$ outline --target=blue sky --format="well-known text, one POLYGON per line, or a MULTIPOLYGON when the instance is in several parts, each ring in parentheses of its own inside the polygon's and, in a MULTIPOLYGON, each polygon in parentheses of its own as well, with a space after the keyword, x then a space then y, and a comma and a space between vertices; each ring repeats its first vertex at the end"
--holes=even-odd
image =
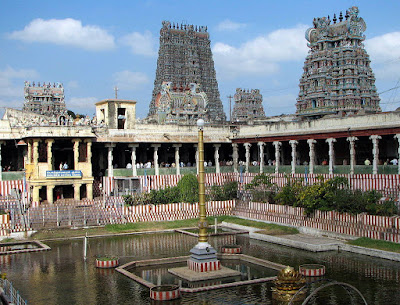
MULTIPOLYGON (((0 5, 0 107, 22 108, 24 81, 47 82, 60 82, 64 84, 67 108, 77 113, 93 115, 95 111, 94 102, 114 97, 114 85, 119 87, 118 98, 137 100, 137 116, 142 119, 147 115, 155 77, 161 22, 166 19, 172 22, 208 26, 221 97, 225 112, 229 114, 229 102, 227 96, 234 93, 236 88, 259 89, 263 95, 264 110, 268 116, 294 113, 299 81, 308 49, 304 36, 305 30, 312 26, 313 17, 332 16, 353 6, 358 6, 362 17, 367 25, 365 45, 372 61, 378 92, 382 92, 397 86, 400 79, 400 1, 323 1, 235 1, 207 1, 160 1, 156 0, 142 1, 94 1, 88 0, 50 1, 44 0, 35 1, 1 0, 0 5)), ((400 88, 381 94, 381 107, 385 112, 400 107, 400 88)))

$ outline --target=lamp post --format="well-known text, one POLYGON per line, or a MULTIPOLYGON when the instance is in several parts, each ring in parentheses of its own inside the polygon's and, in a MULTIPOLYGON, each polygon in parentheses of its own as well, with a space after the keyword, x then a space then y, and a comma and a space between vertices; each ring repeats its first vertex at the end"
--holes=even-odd
POLYGON ((221 269, 221 265, 217 258, 216 251, 208 242, 208 235, 207 230, 208 226, 206 218, 205 193, 205 187, 204 183, 205 179, 204 168, 204 149, 203 132, 204 120, 200 118, 197 122, 198 129, 198 151, 199 175, 198 179, 199 189, 199 235, 198 242, 190 251, 191 255, 188 261, 188 268, 193 271, 200 272, 216 271, 221 269))
POLYGON ((204 160, 204 139, 203 134, 204 120, 200 118, 197 122, 198 130, 198 140, 199 162, 199 179, 198 177, 199 185, 199 218, 200 216, 199 223, 199 243, 207 243, 208 239, 207 229, 208 225, 206 218, 205 195, 205 183, 204 160))

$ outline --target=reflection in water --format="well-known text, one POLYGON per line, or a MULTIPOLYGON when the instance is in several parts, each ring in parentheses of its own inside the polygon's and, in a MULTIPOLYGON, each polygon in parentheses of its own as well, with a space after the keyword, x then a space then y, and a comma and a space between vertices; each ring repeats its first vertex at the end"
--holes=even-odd
MULTIPOLYGON (((29 304, 80 304, 84 305, 107 304, 151 304, 149 289, 112 270, 95 268, 95 255, 104 254, 119 255, 121 264, 136 260, 188 255, 190 250, 197 242, 197 238, 178 233, 133 235, 109 238, 89 238, 88 261, 83 261, 83 240, 62 241, 46 243, 52 248, 52 251, 28 253, 1 257, 0 270, 7 273, 8 279, 12 282, 29 304)), ((327 269, 326 277, 350 284, 358 288, 370 304, 397 304, 400 297, 400 263, 343 252, 335 252, 313 253, 249 239, 247 235, 211 237, 209 241, 216 250, 226 244, 237 243, 241 245, 244 253, 257 257, 297 268, 303 264, 324 264, 327 269)), ((270 283, 259 284, 192 294, 184 294, 178 304, 272 304, 270 283)), ((312 304, 349 304, 349 297, 343 289, 333 288, 321 292, 312 304)), ((240 267, 247 276, 254 277, 253 270, 244 266, 240 267)), ((164 281, 163 276, 153 275, 153 281, 164 281)))

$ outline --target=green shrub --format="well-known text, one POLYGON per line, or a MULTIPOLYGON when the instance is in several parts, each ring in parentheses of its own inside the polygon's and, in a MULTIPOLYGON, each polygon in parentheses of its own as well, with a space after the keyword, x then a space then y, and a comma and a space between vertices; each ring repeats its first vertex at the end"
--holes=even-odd
POLYGON ((276 187, 276 186, 272 181, 272 177, 269 175, 263 173, 257 175, 253 178, 252 182, 246 185, 245 188, 247 190, 255 189, 259 188, 266 189, 274 187, 276 187))
POLYGON ((281 189, 276 195, 274 199, 276 200, 276 202, 282 205, 297 206, 301 205, 300 204, 299 196, 302 191, 303 191, 304 187, 302 183, 302 179, 294 179, 289 176, 287 176, 287 184, 283 187, 281 189))
POLYGON ((230 181, 232 182, 228 182, 223 185, 219 186, 220 185, 215 185, 211 186, 210 194, 209 196, 209 200, 221 201, 235 199, 237 198, 238 183, 235 181, 230 181))
POLYGON ((194 203, 199 201, 198 200, 199 195, 198 188, 198 182, 197 177, 193 174, 188 174, 183 176, 181 180, 178 182, 177 186, 179 194, 179 198, 180 202, 194 203))

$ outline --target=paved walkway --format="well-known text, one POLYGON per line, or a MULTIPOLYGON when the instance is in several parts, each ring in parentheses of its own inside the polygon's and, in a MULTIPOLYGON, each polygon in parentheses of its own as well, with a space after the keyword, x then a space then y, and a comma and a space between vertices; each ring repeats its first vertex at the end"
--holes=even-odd
MULTIPOLYGON (((277 244, 314 252, 330 251, 335 250, 340 250, 386 259, 400 262, 400 253, 386 251, 356 246, 347 244, 344 240, 298 233, 300 234, 274 236, 257 233, 260 229, 256 228, 243 226, 231 223, 223 222, 223 225, 234 229, 247 230, 249 233, 250 238, 260 240, 277 244)), ((321 235, 324 233, 321 230, 321 235)))

